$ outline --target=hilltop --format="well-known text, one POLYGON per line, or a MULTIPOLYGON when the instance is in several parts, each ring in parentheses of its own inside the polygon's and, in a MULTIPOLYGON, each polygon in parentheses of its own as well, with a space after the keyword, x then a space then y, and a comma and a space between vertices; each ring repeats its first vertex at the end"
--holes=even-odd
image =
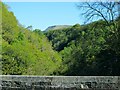
POLYGON ((45 29, 45 31, 54 30, 62 29, 72 27, 72 25, 55 25, 53 26, 49 26, 49 27, 45 29))

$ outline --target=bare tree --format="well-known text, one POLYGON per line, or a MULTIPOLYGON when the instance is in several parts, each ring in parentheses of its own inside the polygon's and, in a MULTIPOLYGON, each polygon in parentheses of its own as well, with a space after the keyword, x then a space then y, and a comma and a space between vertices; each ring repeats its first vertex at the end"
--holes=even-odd
MULTIPOLYGON (((82 13, 82 15, 84 15, 86 19, 86 23, 87 22, 94 19, 103 19, 106 23, 109 27, 111 24, 114 26, 114 29, 118 28, 117 27, 116 23, 114 22, 117 17, 118 17, 119 13, 120 12, 118 8, 120 4, 119 2, 83 2, 85 3, 81 3, 77 5, 78 8, 83 10, 82 13)), ((112 29, 111 26, 110 29, 112 29)))
MULTIPOLYGON (((100 19, 104 20, 106 25, 107 25, 108 28, 107 29, 111 31, 112 35, 113 37, 114 35, 114 41, 115 39, 118 43, 120 39, 120 31, 118 27, 119 27, 119 20, 115 20, 118 18, 116 17, 120 17, 120 1, 118 2, 113 2, 115 1, 111 2, 104 2, 100 1, 102 2, 86 2, 80 3, 77 5, 78 9, 81 9, 82 11, 82 15, 85 17, 86 21, 85 23, 91 20, 91 21, 95 19, 100 19)), ((111 43, 113 40, 113 38, 111 38, 111 43)), ((113 44, 114 46, 114 43, 113 44)))

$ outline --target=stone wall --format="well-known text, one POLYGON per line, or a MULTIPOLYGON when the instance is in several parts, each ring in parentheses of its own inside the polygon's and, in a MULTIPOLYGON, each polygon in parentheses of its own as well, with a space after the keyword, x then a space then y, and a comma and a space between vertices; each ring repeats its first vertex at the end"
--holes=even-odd
POLYGON ((2 81, 1 85, 0 86, 2 89, 3 90, 120 90, 120 77, 118 76, 73 76, 75 77, 71 76, 9 76, 3 75, 1 76, 0 77, 0 81, 2 81))

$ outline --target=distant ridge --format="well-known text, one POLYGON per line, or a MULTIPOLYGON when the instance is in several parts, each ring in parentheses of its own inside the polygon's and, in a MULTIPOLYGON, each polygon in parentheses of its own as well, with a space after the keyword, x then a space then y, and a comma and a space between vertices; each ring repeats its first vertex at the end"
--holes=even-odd
POLYGON ((45 31, 54 30, 67 28, 71 27, 73 25, 53 25, 55 26, 50 26, 46 29, 45 30, 45 31))

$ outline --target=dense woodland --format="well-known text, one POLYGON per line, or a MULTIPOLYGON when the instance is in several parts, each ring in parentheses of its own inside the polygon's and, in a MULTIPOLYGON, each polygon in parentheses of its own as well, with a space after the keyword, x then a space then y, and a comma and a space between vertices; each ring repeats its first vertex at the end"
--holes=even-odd
POLYGON ((102 19, 97 21, 92 22, 88 24, 80 25, 81 24, 76 24, 71 27, 70 27, 63 29, 52 30, 44 31, 44 32, 38 29, 32 30, 31 31, 29 27, 27 28, 26 28, 19 23, 14 15, 14 13, 8 10, 7 5, 6 5, 2 3, 2 36, 2 73, 6 75, 64 75, 68 76, 73 75, 71 76, 82 75, 120 75, 120 17, 118 16, 112 21, 106 24, 106 21, 102 19), (117 26, 114 28, 115 24, 117 26))

